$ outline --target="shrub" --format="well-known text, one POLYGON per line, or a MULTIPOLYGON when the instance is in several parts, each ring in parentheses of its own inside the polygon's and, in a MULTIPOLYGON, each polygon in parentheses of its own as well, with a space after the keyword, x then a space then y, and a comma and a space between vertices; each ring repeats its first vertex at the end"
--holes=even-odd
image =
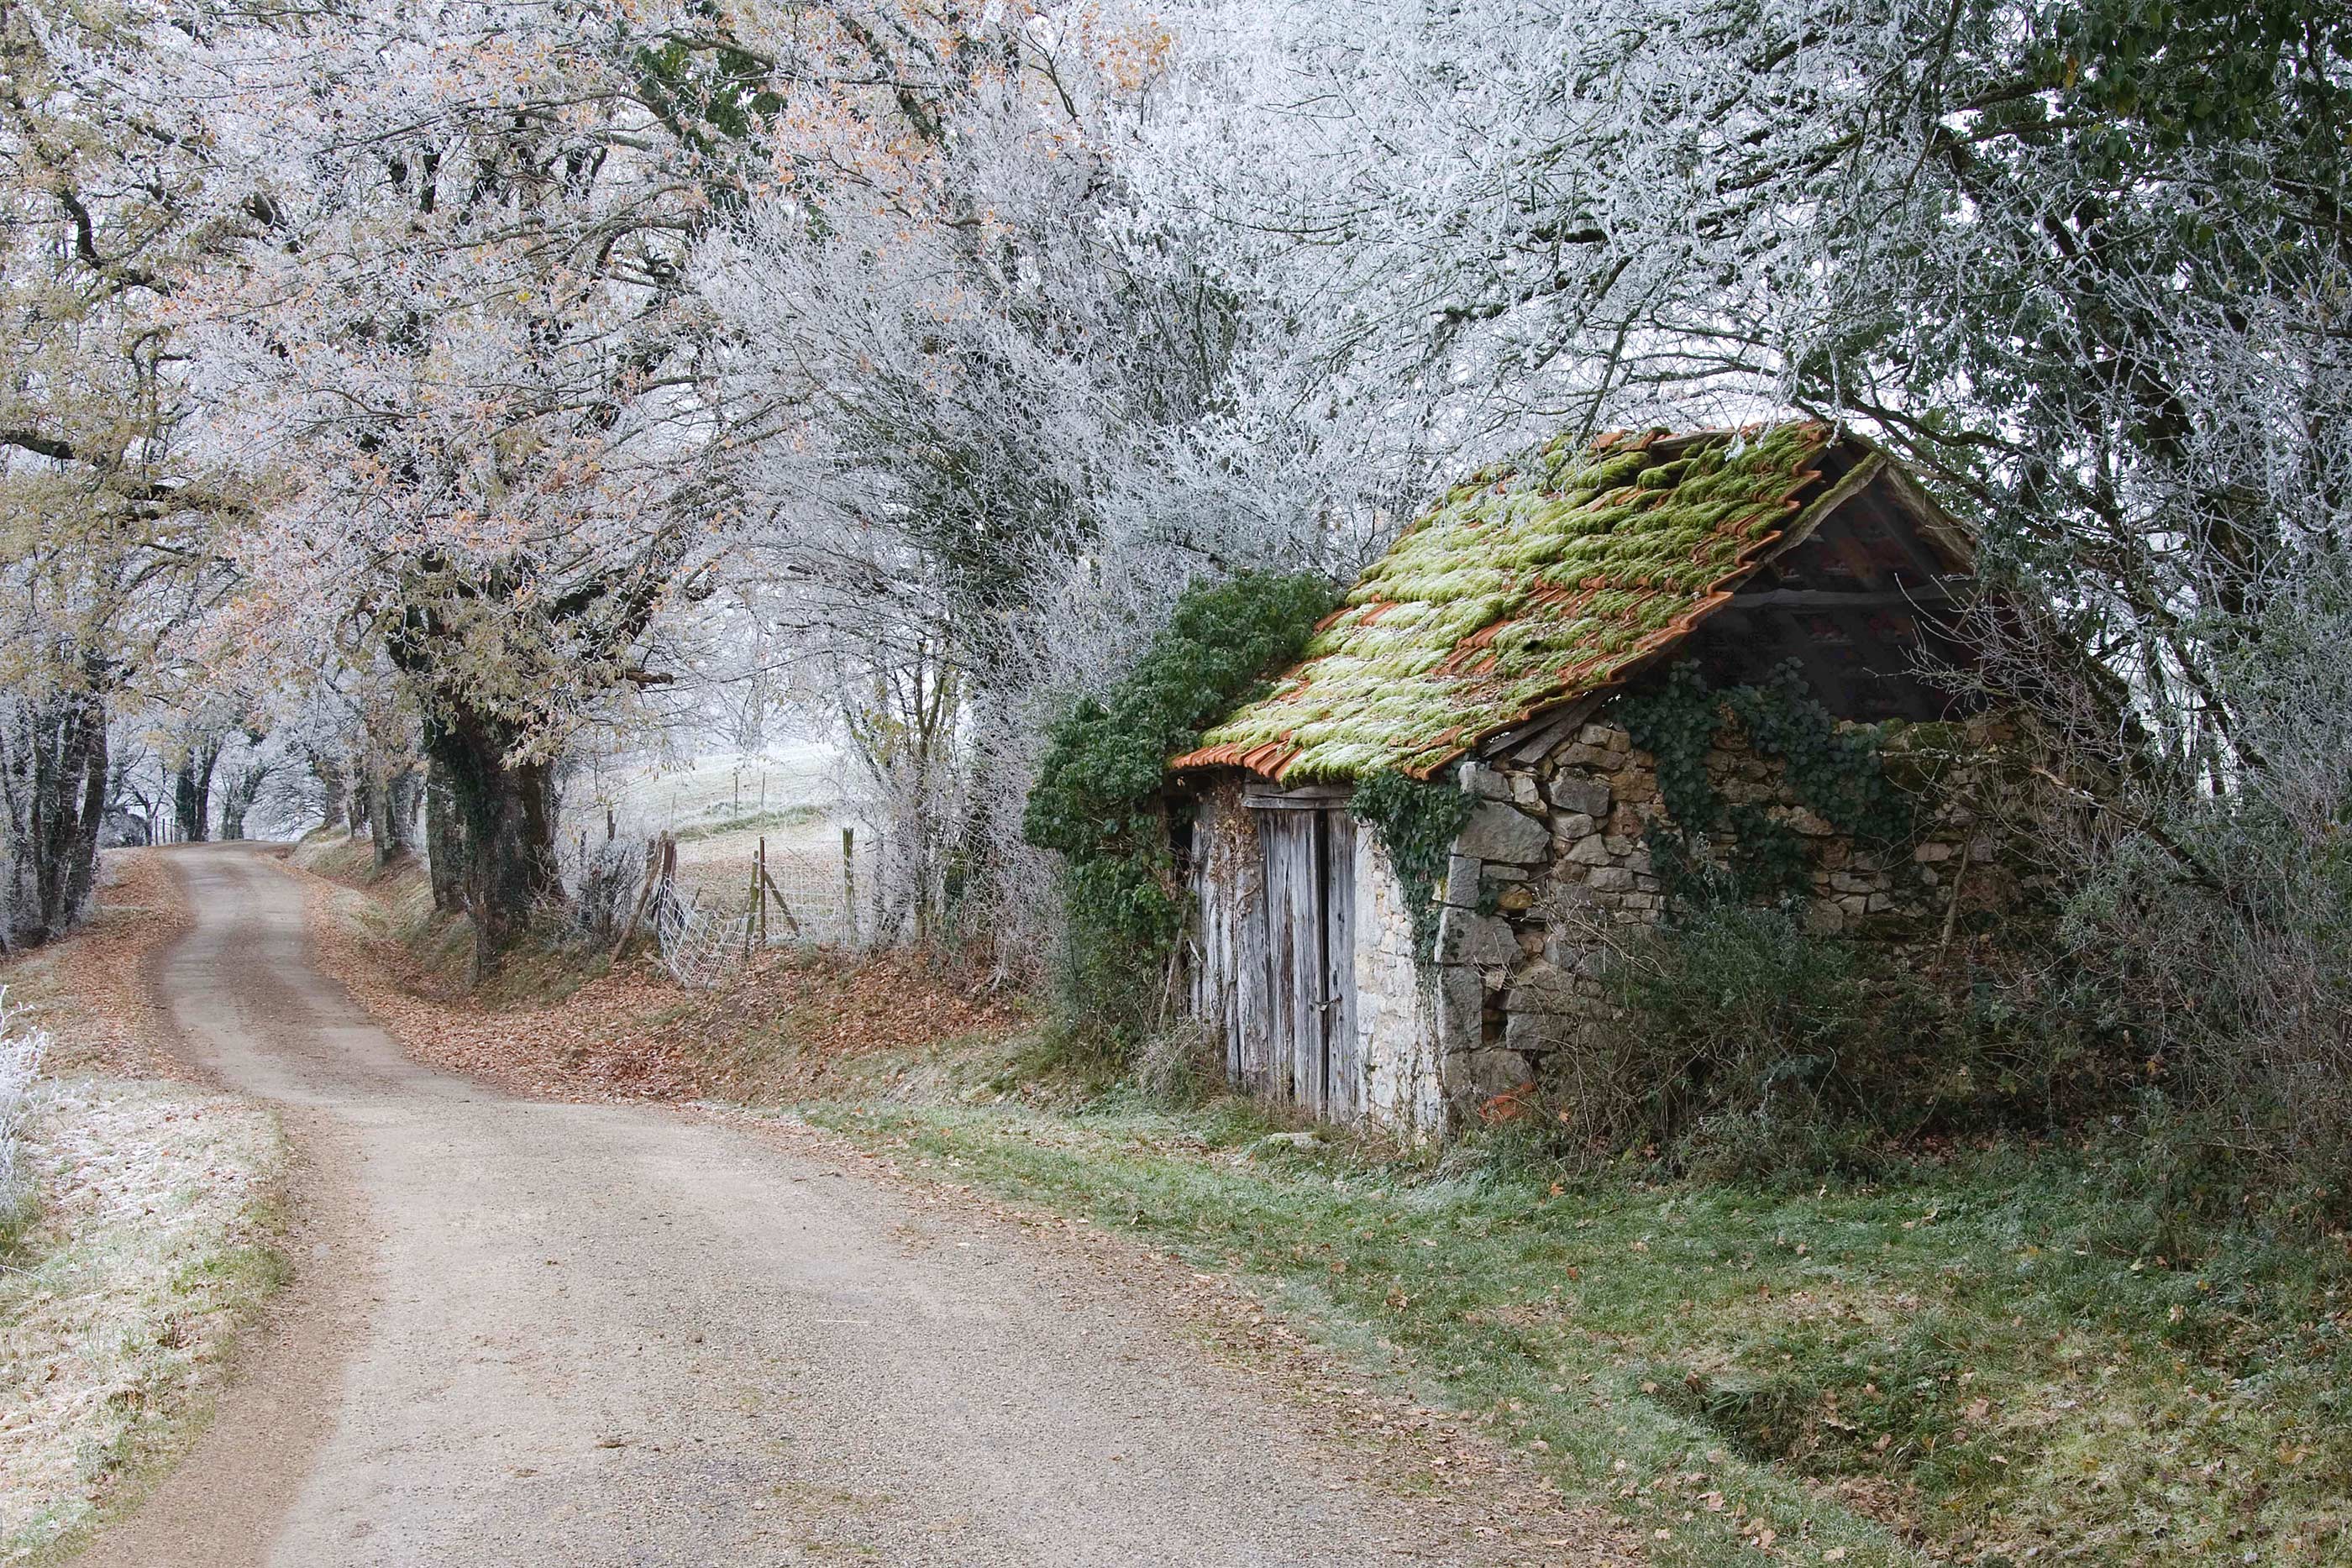
POLYGON ((1678 925, 1639 934, 1623 943, 1607 976, 1615 999, 1627 1013, 1615 1096, 1633 1113, 1625 1129, 1682 1166, 1724 1166, 1724 1174, 1760 1175, 1783 1166, 1812 1171, 1832 1158, 1825 1130, 1853 1123, 1868 1113, 1853 1062, 1871 1006, 1856 953, 1846 944, 1808 937, 1790 916, 1779 911, 1719 904, 1699 911, 1678 925))
POLYGON ((1081 1053, 1122 1061, 1164 1019, 1172 997, 1172 963, 1186 909, 1160 798, 1167 759, 1192 747, 1201 730, 1250 695, 1266 673, 1295 659, 1336 596, 1319 577, 1246 573, 1188 590, 1137 666, 1103 698, 1083 698, 1051 727, 1040 774, 1025 802, 1022 831, 1028 842, 1062 854, 1065 919, 1055 977, 1056 1032, 1081 1053))
POLYGON ((2052 720, 2078 808, 2046 825, 2041 848, 2073 888, 2060 930, 2084 1005, 2130 1044, 2137 1077, 2160 1098, 2134 1119, 2173 1198, 2212 1217, 2260 1213, 2269 1219, 2336 1227, 2352 1219, 2352 560, 2332 549, 2304 558, 2247 601, 2188 737, 2113 721, 2099 682, 2081 677, 2052 720))
POLYGON ((605 841, 589 849, 578 866, 576 893, 563 911, 572 938, 594 949, 608 948, 618 936, 635 898, 644 873, 645 851, 635 842, 605 841))
POLYGON ((1130 1077, 1135 1090, 1146 1104, 1177 1110, 1195 1108, 1213 1099, 1225 1087, 1223 1063, 1215 1033, 1200 1019, 1181 1018, 1171 1020, 1143 1040, 1136 1052, 1130 1077))
POLYGON ((2021 1128, 2044 1130, 2112 1103, 2130 1075, 2119 1068, 2116 1043, 2074 997, 2029 968, 1939 984, 1895 966, 1882 954, 1839 938, 1811 936, 1785 911, 1713 902, 1685 909, 1671 924, 1617 936, 1603 979, 1623 1021, 1556 1058, 1547 1087, 1560 1151, 1581 1162, 1633 1150, 1649 1166, 1706 1177, 1759 1179, 1865 1176, 1876 1173, 1890 1150, 1919 1140, 2021 1128))
POLYGON ((2140 840, 2115 845, 2085 874, 2068 907, 2063 933, 2084 972, 2084 988, 2129 1040, 2151 1097, 2136 1120, 2145 1137, 2167 1146, 2152 1153, 2174 1201, 2210 1215, 2265 1209, 2339 1223, 2352 1214, 2352 858, 2340 836, 2285 820, 2255 782, 2237 797, 2173 811, 2170 835, 2216 873, 2210 883, 2182 875, 2174 852, 2140 840))

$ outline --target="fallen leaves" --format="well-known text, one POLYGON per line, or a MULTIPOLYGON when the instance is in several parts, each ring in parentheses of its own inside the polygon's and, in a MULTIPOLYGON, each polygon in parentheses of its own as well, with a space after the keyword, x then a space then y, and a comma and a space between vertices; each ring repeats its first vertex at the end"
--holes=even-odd
POLYGON ((843 1061, 886 1051, 916 1051, 950 1039, 1009 1034, 1024 1021, 1015 1000, 927 956, 773 952, 709 991, 688 991, 649 963, 625 965, 546 1005, 487 1010, 466 998, 436 996, 413 960, 394 943, 366 941, 348 915, 352 901, 383 896, 303 873, 307 882, 315 956, 422 1061, 535 1097, 682 1102, 713 1097, 759 1099, 785 1073, 814 1085, 843 1061))
POLYGON ((89 925, 66 942, 31 959, 47 969, 39 985, 38 1022, 55 1037, 47 1069, 52 1076, 85 1073, 112 1077, 186 1079, 194 1075, 169 1050, 171 1032, 148 984, 152 967, 191 926, 193 918, 176 876, 162 851, 130 849, 108 851, 103 857, 98 912, 89 925))

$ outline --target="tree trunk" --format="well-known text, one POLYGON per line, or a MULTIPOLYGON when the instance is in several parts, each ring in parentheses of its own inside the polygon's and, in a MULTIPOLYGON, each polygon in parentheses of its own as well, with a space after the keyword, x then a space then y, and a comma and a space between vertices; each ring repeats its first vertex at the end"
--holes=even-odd
POLYGON ((374 851, 374 867, 379 873, 415 852, 414 821, 417 787, 414 768, 404 767, 394 773, 373 768, 367 789, 369 830, 374 851))
POLYGON ((11 831, 17 838, 8 907, 0 909, 9 946, 32 946, 67 935, 85 909, 95 883, 99 837, 107 799, 109 751, 104 701, 92 693, 68 693, 26 706, 20 735, 10 737, 10 768, 24 788, 11 789, 11 831))
POLYGON ((173 783, 175 818, 182 842, 205 842, 209 837, 211 785, 220 751, 218 742, 195 743, 176 771, 173 783))
POLYGON ((428 759, 425 789, 425 847, 435 908, 445 912, 465 907, 463 831, 445 771, 438 762, 428 759))
POLYGON ((178 842, 201 841, 204 835, 203 824, 205 813, 198 803, 198 792, 194 775, 194 762, 192 758, 182 762, 173 773, 173 789, 174 831, 178 842), (192 832, 192 819, 197 825, 192 832))
POLYGON ((344 825, 347 833, 355 836, 368 826, 372 817, 371 783, 363 760, 355 759, 349 771, 350 786, 345 799, 344 825))
POLYGON ((325 827, 331 828, 346 818, 349 786, 346 771, 338 760, 320 756, 311 758, 310 768, 322 792, 325 827))
POLYGON ((393 803, 389 816, 392 842, 395 855, 415 856, 418 843, 418 822, 424 783, 421 772, 414 765, 405 765, 388 781, 393 803))
POLYGON ((526 936, 532 917, 541 907, 563 896, 555 848, 552 774, 546 761, 512 759, 520 734, 489 716, 462 709, 427 723, 425 749, 446 776, 463 836, 464 891, 476 929, 477 973, 487 973, 526 936))

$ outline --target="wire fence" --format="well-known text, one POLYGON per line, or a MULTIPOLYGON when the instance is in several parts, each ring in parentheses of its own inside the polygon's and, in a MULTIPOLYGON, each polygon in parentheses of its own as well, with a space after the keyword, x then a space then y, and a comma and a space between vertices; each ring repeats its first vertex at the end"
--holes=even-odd
POLYGON ((661 832, 636 843, 615 840, 592 848, 583 840, 578 844, 572 905, 576 932, 585 940, 612 942, 614 956, 641 936, 654 940, 668 970, 682 986, 707 988, 766 948, 785 946, 863 946, 874 940, 881 920, 876 897, 883 858, 879 841, 845 825, 836 841, 804 831, 785 835, 731 835, 719 845, 661 832))

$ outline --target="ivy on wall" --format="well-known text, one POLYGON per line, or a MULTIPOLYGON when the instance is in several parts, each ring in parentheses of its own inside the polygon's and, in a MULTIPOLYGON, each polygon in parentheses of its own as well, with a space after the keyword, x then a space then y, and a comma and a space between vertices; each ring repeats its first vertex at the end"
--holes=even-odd
POLYGON ((1047 751, 1024 808, 1024 835, 1029 842, 1064 855, 1065 943, 1056 990, 1066 1030, 1117 1051, 1130 1047, 1157 1023, 1168 969, 1186 912, 1160 800, 1167 759, 1195 746, 1200 730, 1250 696, 1269 672, 1293 662, 1337 597, 1328 582, 1310 575, 1245 574, 1189 589, 1137 666, 1102 698, 1084 697, 1049 728, 1047 751))
POLYGON ((1402 889, 1412 926, 1414 951, 1425 963, 1433 960, 1440 911, 1435 897, 1446 876, 1454 846, 1475 809, 1475 800, 1452 781, 1450 771, 1424 782, 1393 771, 1374 772, 1360 781, 1350 803, 1351 813, 1371 829, 1402 889))
POLYGON ((1841 728, 1812 695, 1794 660, 1779 666, 1762 684, 1715 690, 1694 662, 1679 663, 1658 685, 1618 699, 1615 710, 1635 746, 1653 754, 1665 817, 1646 830, 1643 841, 1665 894, 1673 904, 1782 903, 1800 895, 1811 881, 1811 856, 1804 838, 1755 803, 1726 801, 1709 773, 1706 760, 1732 723, 1741 726, 1756 753, 1781 760, 1790 789, 1803 805, 1834 828, 1865 845, 1884 846, 1901 840, 1911 829, 1910 805, 1886 776, 1877 732, 1866 727, 1841 728), (1733 848, 1718 853, 1717 835, 1728 831, 1733 848))

